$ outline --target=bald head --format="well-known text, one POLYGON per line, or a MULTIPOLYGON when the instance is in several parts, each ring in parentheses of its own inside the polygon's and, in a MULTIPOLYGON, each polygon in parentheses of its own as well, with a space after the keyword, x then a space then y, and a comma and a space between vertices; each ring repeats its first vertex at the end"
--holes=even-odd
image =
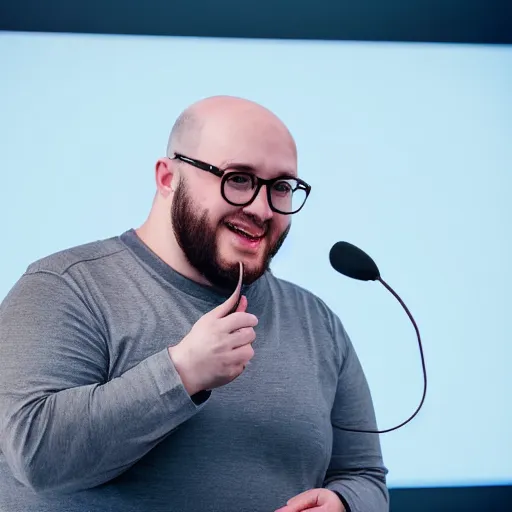
POLYGON ((243 262, 245 282, 251 283, 263 274, 286 238, 291 225, 291 216, 284 212, 294 209, 295 190, 305 200, 305 182, 301 188, 292 178, 297 175, 297 153, 294 140, 284 123, 270 110, 252 101, 232 96, 215 96, 198 101, 187 108, 177 119, 170 134, 167 151, 168 158, 159 158, 155 168, 157 190, 150 217, 141 232, 160 256, 180 273, 197 281, 227 289, 235 285, 239 276, 239 263, 243 262), (173 159, 174 153, 181 154, 181 159, 173 159), (215 167, 224 172, 217 173, 215 167))
POLYGON ((182 112, 175 122, 170 134, 167 147, 167 156, 171 158, 175 152, 193 152, 194 149, 199 143, 202 125, 200 118, 190 109, 188 109, 182 112))
POLYGON ((222 144, 228 138, 243 134, 248 138, 261 135, 262 132, 266 132, 268 137, 276 137, 276 141, 289 145, 296 152, 295 143, 291 134, 282 121, 270 110, 255 102, 242 98, 230 96, 213 96, 199 101, 193 104, 180 114, 173 127, 169 139, 167 149, 167 156, 172 157, 175 152, 194 154, 195 150, 205 141, 220 140, 222 144))

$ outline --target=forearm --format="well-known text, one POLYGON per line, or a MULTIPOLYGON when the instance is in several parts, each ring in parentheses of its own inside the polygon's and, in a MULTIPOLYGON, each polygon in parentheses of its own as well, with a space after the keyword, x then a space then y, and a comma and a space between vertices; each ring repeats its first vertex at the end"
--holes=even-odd
POLYGON ((325 482, 324 487, 333 491, 340 495, 342 499, 346 504, 346 508, 347 512, 389 512, 389 494, 386 484, 385 471, 381 469, 370 469, 336 476, 332 476, 325 482))
MULTIPOLYGON (((122 473, 142 457, 175 428, 196 413, 198 408, 185 391, 170 361, 167 349, 150 357, 118 378, 101 385, 89 385, 70 388, 29 401, 9 414, 2 433, 2 450, 17 479, 38 491, 55 490, 66 492, 90 488, 106 482, 122 473)), ((4 411, 8 404, 2 403, 4 411)))

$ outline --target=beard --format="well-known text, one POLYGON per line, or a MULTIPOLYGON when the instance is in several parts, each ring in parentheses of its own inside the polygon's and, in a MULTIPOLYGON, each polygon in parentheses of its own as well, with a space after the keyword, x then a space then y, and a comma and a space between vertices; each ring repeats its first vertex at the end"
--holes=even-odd
MULTIPOLYGON (((174 235, 188 262, 202 274, 212 285, 225 290, 231 290, 236 287, 239 276, 239 262, 228 263, 222 261, 219 252, 217 240, 218 236, 218 228, 224 224, 223 219, 220 220, 217 226, 212 227, 209 221, 207 211, 199 212, 192 199, 182 178, 179 182, 173 200, 171 210, 171 218, 174 235)), ((262 262, 258 267, 244 268, 243 284, 251 284, 261 277, 269 268, 271 261, 280 249, 288 234, 291 226, 289 225, 273 244, 266 243, 262 262)), ((243 214, 247 220, 249 220, 265 230, 265 238, 272 236, 271 222, 262 223, 258 220, 243 214)))

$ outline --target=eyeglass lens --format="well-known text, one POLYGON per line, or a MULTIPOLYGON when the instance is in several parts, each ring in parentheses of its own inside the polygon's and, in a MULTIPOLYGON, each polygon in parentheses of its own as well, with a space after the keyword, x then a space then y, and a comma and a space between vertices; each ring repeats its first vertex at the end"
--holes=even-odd
MULTIPOLYGON (((271 194, 270 194, 272 206, 278 210, 286 213, 298 210, 303 204, 307 198, 306 190, 300 185, 298 181, 292 178, 284 178, 271 184, 271 194)), ((245 173, 237 173, 229 175, 223 184, 225 197, 231 202, 240 205, 246 204, 252 200, 257 185, 257 181, 253 175, 245 173)))

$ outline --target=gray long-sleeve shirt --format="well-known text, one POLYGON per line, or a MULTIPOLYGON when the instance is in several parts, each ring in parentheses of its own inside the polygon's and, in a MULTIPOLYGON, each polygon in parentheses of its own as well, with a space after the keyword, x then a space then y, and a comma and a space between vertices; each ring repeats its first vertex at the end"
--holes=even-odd
POLYGON ((32 264, 0 305, 0 511, 65 512, 103 511, 202 512, 272 512, 301 491, 322 486, 341 493, 353 512, 388 511, 388 495, 378 435, 333 430, 332 423, 363 429, 377 428, 370 395, 358 358, 340 321, 319 298, 301 288, 267 273, 244 291, 248 299, 248 311, 258 316, 254 357, 240 378, 200 398, 188 396, 166 348, 179 342, 201 316, 226 299, 222 292, 196 283, 176 273, 145 246, 132 229, 121 236, 65 250, 32 264))

